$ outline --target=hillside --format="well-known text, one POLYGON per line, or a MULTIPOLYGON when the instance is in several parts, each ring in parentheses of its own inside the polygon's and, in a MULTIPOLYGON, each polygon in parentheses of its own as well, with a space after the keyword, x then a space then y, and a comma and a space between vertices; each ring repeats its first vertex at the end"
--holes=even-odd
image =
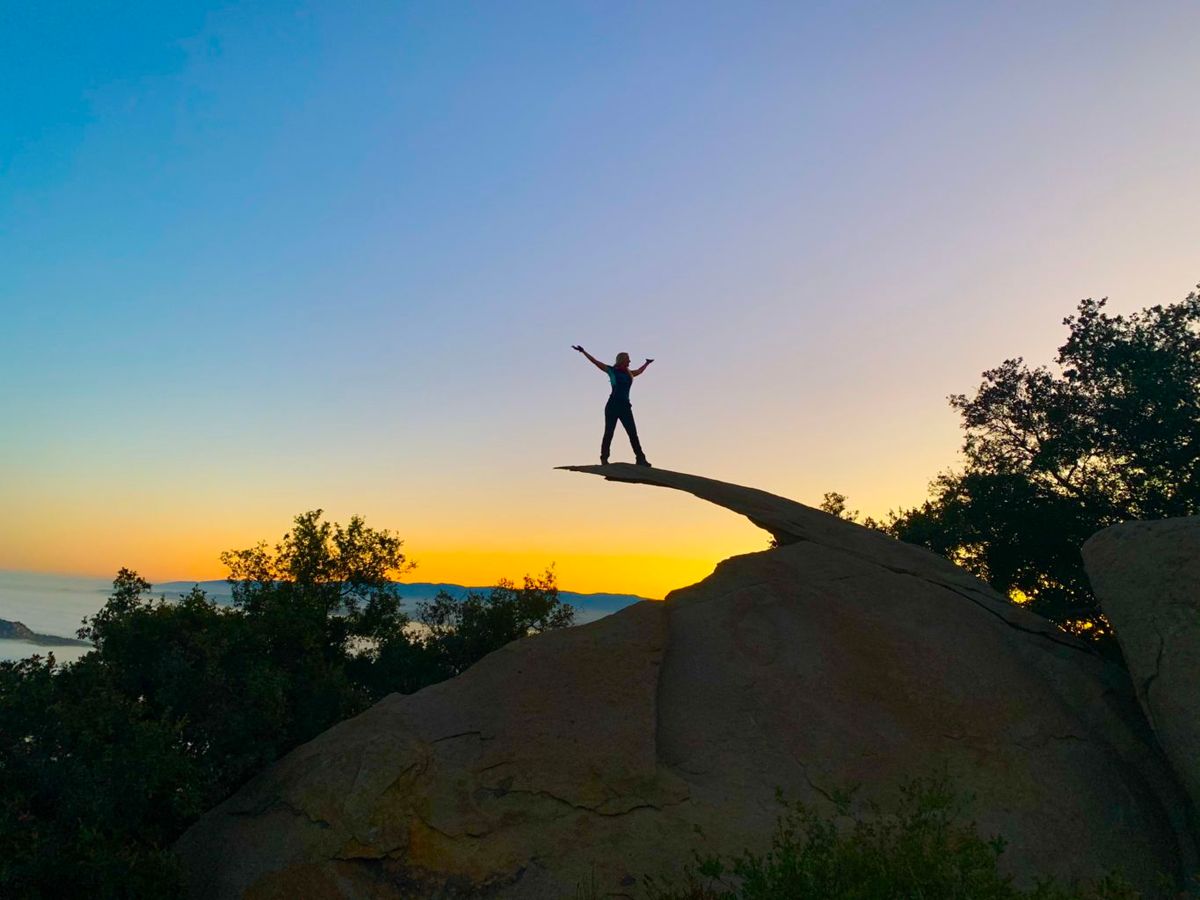
POLYGON ((766 492, 680 473, 613 464, 574 471, 682 490, 745 515, 777 537, 780 547, 728 559, 700 583, 672 592, 663 603, 637 603, 596 623, 511 643, 458 677, 411 695, 393 695, 289 754, 195 824, 176 845, 194 896, 431 897, 562 898, 592 879, 600 896, 629 896, 646 875, 675 875, 694 852, 763 849, 779 810, 776 792, 820 807, 838 790, 854 785, 868 798, 882 798, 914 775, 945 770, 972 797, 980 833, 1008 839, 1003 867, 1025 885, 1038 875, 1093 878, 1118 867, 1139 886, 1152 886, 1160 872, 1177 876, 1196 862, 1187 801, 1147 726, 1126 673, 1056 627, 1011 604, 944 558, 766 492))

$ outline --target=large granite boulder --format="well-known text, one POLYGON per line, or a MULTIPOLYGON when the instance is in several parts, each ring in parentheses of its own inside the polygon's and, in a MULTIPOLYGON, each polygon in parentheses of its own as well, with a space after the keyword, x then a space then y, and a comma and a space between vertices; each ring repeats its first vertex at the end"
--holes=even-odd
POLYGON ((1196 807, 1200 809, 1200 516, 1147 522, 1135 521, 1113 526, 1094 535, 1083 547, 1084 566, 1106 617, 1111 621, 1133 678, 1138 698, 1165 752, 1196 807))
POLYGON ((779 812, 775 791, 819 806, 834 789, 859 783, 862 796, 884 799, 904 780, 945 767, 976 800, 975 816, 984 834, 1001 833, 1010 841, 1003 863, 1016 875, 1094 876, 1118 866, 1143 886, 1192 865, 1194 846, 1183 822, 1184 798, 1150 736, 1126 676, 1066 634, 1009 603, 944 559, 780 497, 679 473, 612 465, 579 470, 685 490, 741 512, 774 533, 782 546, 724 561, 710 577, 659 602, 640 602, 596 623, 513 643, 450 681, 409 696, 394 695, 294 751, 196 823, 177 845, 194 897, 506 897, 638 896, 642 875, 677 872, 696 849, 731 851, 764 846, 779 812))

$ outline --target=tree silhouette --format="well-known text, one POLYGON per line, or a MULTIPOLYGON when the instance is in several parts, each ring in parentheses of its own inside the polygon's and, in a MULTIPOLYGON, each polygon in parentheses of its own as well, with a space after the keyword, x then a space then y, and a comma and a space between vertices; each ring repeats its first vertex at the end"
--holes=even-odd
POLYGON ((1070 332, 1052 367, 1029 367, 1018 357, 986 372, 975 396, 953 395, 949 402, 963 416, 965 468, 942 474, 931 484, 931 500, 892 519, 887 529, 900 539, 928 546, 967 567, 1013 598, 1071 631, 1095 639, 1115 653, 1111 630, 1089 588, 1078 548, 1097 530, 1124 520, 1193 515, 1200 511, 1200 294, 1193 292, 1179 303, 1151 307, 1126 316, 1106 314, 1104 300, 1085 299, 1064 322, 1070 332))
POLYGON ((0 896, 175 896, 179 873, 168 848, 188 824, 273 760, 390 692, 411 692, 456 674, 515 637, 570 624, 573 610, 560 602, 552 571, 518 589, 505 580, 489 593, 439 597, 415 624, 402 612, 396 576, 411 568, 394 533, 370 528, 356 516, 345 526, 324 521, 319 509, 296 516, 292 529, 273 547, 264 544, 223 554, 233 586, 234 606, 217 605, 198 587, 174 601, 153 597, 150 584, 128 568, 120 570, 107 604, 79 630, 96 648, 73 665, 59 666, 51 657, 0 664, 0 886, 0 896))

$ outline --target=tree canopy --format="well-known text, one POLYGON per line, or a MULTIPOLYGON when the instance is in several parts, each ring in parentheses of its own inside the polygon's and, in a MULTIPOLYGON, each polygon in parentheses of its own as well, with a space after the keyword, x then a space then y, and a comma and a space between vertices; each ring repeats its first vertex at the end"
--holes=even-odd
POLYGON ((1105 300, 1084 300, 1064 322, 1070 332, 1051 366, 1029 366, 1019 357, 986 371, 974 396, 953 395, 949 402, 962 416, 964 468, 937 476, 928 502, 894 517, 885 527, 900 539, 929 546, 967 567, 999 589, 1070 631, 1096 639, 1115 652, 1111 632, 1088 585, 1078 548, 1095 532, 1120 521, 1193 515, 1200 511, 1200 295, 1194 292, 1178 303, 1154 306, 1128 315, 1108 315, 1105 300))

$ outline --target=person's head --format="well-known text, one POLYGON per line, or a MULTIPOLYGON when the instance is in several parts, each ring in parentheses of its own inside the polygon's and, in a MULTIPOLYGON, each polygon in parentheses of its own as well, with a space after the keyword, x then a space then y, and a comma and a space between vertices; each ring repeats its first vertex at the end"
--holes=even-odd
POLYGON ((620 352, 617 356, 615 362, 615 367, 619 369, 628 369, 630 362, 630 357, 628 353, 624 352, 620 352))

